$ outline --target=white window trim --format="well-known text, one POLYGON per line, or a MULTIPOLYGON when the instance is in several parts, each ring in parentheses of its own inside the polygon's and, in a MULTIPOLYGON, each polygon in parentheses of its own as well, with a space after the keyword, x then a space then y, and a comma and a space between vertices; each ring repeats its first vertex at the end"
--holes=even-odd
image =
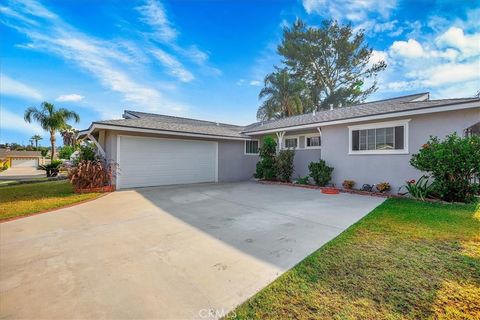
POLYGON ((296 150, 300 149, 300 135, 297 135, 293 136, 284 136, 283 139, 281 147, 282 150, 286 150, 291 149, 296 150), (296 139, 297 141, 297 147, 295 148, 287 148, 285 147, 285 143, 287 139, 296 139))
POLYGON ((252 139, 250 140, 245 140, 244 143, 244 155, 254 156, 258 156, 259 154, 259 152, 255 153, 247 153, 246 151, 246 147, 247 141, 257 141, 258 143, 258 151, 260 147, 260 143, 259 139, 252 139))
POLYGON ((388 154, 409 154, 408 138, 409 136, 409 123, 412 119, 403 119, 403 120, 380 122, 365 124, 360 125, 348 126, 349 131, 348 134, 349 147, 348 152, 349 155, 365 155, 371 154, 375 155, 388 154), (404 149, 377 150, 364 150, 352 151, 352 131, 357 130, 375 129, 382 128, 393 127, 397 126, 404 126, 404 149))
POLYGON ((305 142, 305 144, 304 148, 307 149, 321 149, 322 140, 321 135, 320 133, 313 133, 311 134, 307 134, 304 136, 305 142), (307 146, 307 138, 311 138, 313 137, 320 137, 320 146, 307 146))

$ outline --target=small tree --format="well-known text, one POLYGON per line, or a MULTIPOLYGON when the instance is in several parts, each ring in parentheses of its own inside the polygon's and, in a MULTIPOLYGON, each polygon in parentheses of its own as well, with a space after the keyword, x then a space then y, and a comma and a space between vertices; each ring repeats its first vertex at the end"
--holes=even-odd
POLYGON ((293 160, 294 162, 295 151, 292 149, 288 149, 286 150, 281 150, 278 154, 276 158, 276 164, 277 178, 281 181, 285 182, 289 182, 294 171, 294 165, 293 160))
POLYGON ((276 152, 276 143, 274 139, 270 136, 266 136, 263 140, 263 144, 259 151, 260 158, 261 158, 257 166, 255 177, 260 179, 273 180, 276 178, 276 167, 275 163, 276 159, 275 160, 276 152))
POLYGON ((443 200, 448 201, 469 202, 473 200, 475 191, 474 178, 480 176, 480 136, 474 136, 462 138, 455 133, 448 136, 442 141, 436 137, 430 137, 430 139, 420 150, 418 154, 413 154, 409 164, 422 171, 429 172, 434 179, 433 189, 443 200))
POLYGON ((327 166, 325 161, 324 160, 320 160, 317 162, 311 162, 309 165, 310 176, 314 179, 315 183, 319 186, 325 186, 330 182, 331 178, 331 173, 333 172, 334 168, 327 166))

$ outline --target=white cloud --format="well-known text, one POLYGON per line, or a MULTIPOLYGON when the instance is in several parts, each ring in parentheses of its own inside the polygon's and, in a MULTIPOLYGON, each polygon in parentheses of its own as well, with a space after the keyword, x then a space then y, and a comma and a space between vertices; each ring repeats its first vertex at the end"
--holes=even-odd
POLYGON ((261 86, 262 84, 262 82, 258 80, 253 80, 248 83, 252 86, 261 86))
POLYGON ((43 133, 43 129, 36 123, 29 123, 25 122, 24 118, 8 110, 4 107, 0 105, 0 128, 15 131, 22 133, 26 133, 39 134, 43 133))
POLYGON ((170 74, 178 79, 183 82, 191 82, 194 78, 193 74, 186 70, 182 64, 176 59, 174 57, 163 50, 157 48, 151 50, 152 55, 159 61, 168 69, 170 74))
MULTIPOLYGON (((431 91, 433 98, 460 97, 466 97, 473 96, 480 86, 480 30, 472 28, 470 21, 458 21, 450 22, 450 26, 442 25, 446 22, 435 19, 436 32, 429 34, 422 33, 421 27, 416 32, 417 38, 411 37, 406 41, 396 41, 384 52, 389 62, 389 67, 380 77, 380 90, 397 92, 414 91, 431 91)), ((472 17, 471 13, 466 16, 472 17)), ((427 28, 432 28, 430 24, 427 28)))
POLYGON ((35 89, 25 84, 11 78, 4 74, 0 74, 0 91, 2 95, 14 96, 19 97, 30 100, 34 100, 38 101, 42 99, 42 95, 35 89))
MULTIPOLYGON (((130 103, 133 107, 151 111, 172 112, 177 113, 181 110, 185 110, 186 106, 166 98, 158 89, 135 78, 137 69, 129 70, 138 64, 136 56, 129 53, 139 50, 120 50, 115 42, 96 39, 78 31, 42 6, 32 1, 27 2, 13 4, 13 11, 36 21, 37 25, 32 25, 23 19, 19 19, 14 15, 7 16, 9 25, 29 38, 31 42, 27 43, 24 47, 26 48, 54 54, 71 63, 98 79, 103 86, 114 92, 121 94, 123 100, 130 103)), ((98 111, 109 116, 119 111, 109 110, 104 106, 98 106, 98 111)))
POLYGON ((55 99, 57 100, 55 101, 64 102, 78 102, 84 99, 84 96, 77 94, 67 94, 63 95, 61 95, 55 99))
POLYGON ((154 30, 154 37, 158 40, 166 42, 175 40, 178 35, 178 32, 173 26, 168 19, 164 6, 160 2, 153 0, 147 0, 144 5, 140 6, 136 8, 141 15, 141 20, 145 23, 151 26, 154 30))
POLYGON ((439 36, 435 39, 436 44, 441 48, 452 48, 456 49, 461 52, 463 56, 467 58, 472 56, 476 56, 480 55, 480 33, 476 33, 471 35, 465 35, 464 31, 460 28, 456 27, 451 27, 444 33, 439 36))
POLYGON ((369 65, 371 66, 382 61, 388 63, 388 54, 385 52, 384 51, 372 50, 372 54, 369 61, 369 65))
POLYGON ((395 41, 390 48, 390 53, 391 51, 392 55, 400 56, 408 58, 415 58, 422 57, 424 53, 422 45, 417 41, 413 39, 409 39, 408 41, 395 41))
POLYGON ((339 20, 347 19, 353 22, 358 22, 366 20, 371 13, 379 15, 384 18, 388 18, 392 10, 396 8, 397 2, 396 0, 302 0, 305 11, 309 14, 315 13, 323 16, 327 16, 339 20))

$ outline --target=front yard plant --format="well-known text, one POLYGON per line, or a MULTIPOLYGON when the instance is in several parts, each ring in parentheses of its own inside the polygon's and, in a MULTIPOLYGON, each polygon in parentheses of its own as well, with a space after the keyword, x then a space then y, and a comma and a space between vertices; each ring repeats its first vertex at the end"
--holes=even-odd
POLYGON ((276 147, 277 145, 274 138, 270 136, 266 136, 263 140, 263 144, 259 150, 260 160, 257 165, 256 170, 255 177, 259 179, 271 180, 275 180, 277 176, 276 167, 275 160, 276 162, 276 147))
POLYGON ((480 178, 480 136, 474 136, 462 138, 455 134, 447 136, 443 141, 436 137, 431 137, 429 141, 420 149, 419 153, 412 155, 410 162, 412 166, 431 175, 434 179, 432 188, 439 196, 443 200, 451 202, 469 202, 473 201, 476 190, 474 180, 480 178))
POLYGON ((355 183, 355 181, 351 180, 344 180, 342 184, 343 188, 346 189, 352 189, 354 187, 355 183))
POLYGON ((97 198, 99 193, 75 194, 72 186, 67 180, 53 181, 38 183, 28 183, 9 186, 4 186, 0 187, 0 220, 36 213, 51 209, 53 209, 80 202, 85 200, 97 198))
POLYGON ((315 182, 316 185, 321 186, 326 186, 331 180, 331 175, 334 169, 334 168, 328 166, 324 160, 320 160, 317 162, 311 162, 308 167, 310 172, 310 175, 315 182))
POLYGON ((431 196, 433 192, 433 186, 429 181, 428 176, 423 176, 417 181, 413 180, 407 181, 405 186, 404 186, 407 191, 408 194, 412 197, 420 200, 423 201, 431 196))
POLYGON ((94 161, 83 160, 77 164, 77 166, 69 170, 68 175, 70 181, 77 191, 88 189, 95 189, 105 187, 111 185, 114 177, 115 177, 117 165, 103 160, 92 160, 94 161))
POLYGON ((391 185, 387 182, 380 182, 375 185, 376 189, 381 193, 383 193, 387 192, 391 190, 391 185))
POLYGON ((294 165, 293 160, 294 162, 295 151, 292 149, 285 150, 281 150, 276 157, 276 171, 278 180, 285 182, 290 182, 292 176, 294 171, 294 165))
POLYGON ((239 307, 230 315, 235 319, 480 319, 480 204, 449 204, 422 202, 408 199, 388 199, 364 218, 308 257, 239 307))

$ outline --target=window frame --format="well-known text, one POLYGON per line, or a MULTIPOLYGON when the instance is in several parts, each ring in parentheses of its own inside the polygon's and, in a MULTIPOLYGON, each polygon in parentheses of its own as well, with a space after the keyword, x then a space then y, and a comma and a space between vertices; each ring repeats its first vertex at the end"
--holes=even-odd
POLYGON ((300 149, 300 136, 296 135, 297 136, 284 136, 282 140, 282 144, 281 149, 284 150, 293 149, 291 150, 296 150, 300 149), (297 142, 297 146, 294 148, 287 148, 285 145, 287 139, 296 139, 297 142))
POLYGON ((322 145, 322 138, 320 134, 318 133, 310 133, 312 134, 307 134, 304 136, 305 142, 304 140, 305 145, 304 148, 307 149, 321 149, 322 145), (318 146, 308 146, 307 143, 307 138, 318 137, 320 138, 320 145, 318 146))
MULTIPOLYGON (((370 154, 374 155, 391 154, 409 154, 409 147, 408 143, 409 131, 409 123, 411 119, 405 119, 401 120, 371 123, 367 124, 359 125, 348 126, 348 142, 349 140, 348 153, 350 155, 366 155, 370 154), (404 126, 403 135, 403 149, 372 150, 352 150, 352 132, 356 130, 380 129, 383 128, 398 127, 396 126, 404 126)), ((395 136, 394 139, 395 142, 395 136)))
POLYGON ((259 155, 260 141, 259 139, 252 139, 248 140, 245 140, 244 143, 244 155, 258 156, 259 155), (247 153, 247 142, 249 141, 256 141, 257 143, 257 153, 247 153))

